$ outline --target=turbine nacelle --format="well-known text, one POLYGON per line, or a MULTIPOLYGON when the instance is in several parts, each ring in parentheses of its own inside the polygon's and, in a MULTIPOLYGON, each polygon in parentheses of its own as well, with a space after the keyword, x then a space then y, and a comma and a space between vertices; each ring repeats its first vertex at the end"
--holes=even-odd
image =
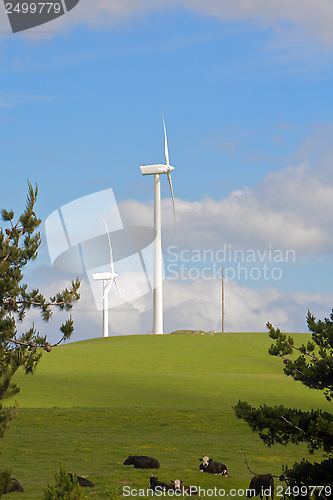
POLYGON ((93 274, 93 278, 95 281, 102 280, 112 280, 117 277, 118 277, 118 274, 111 272, 105 272, 103 273, 97 273, 93 274))
POLYGON ((142 175, 167 174, 173 170, 175 169, 171 165, 163 164, 156 164, 154 165, 150 165, 140 166, 141 171, 142 175))

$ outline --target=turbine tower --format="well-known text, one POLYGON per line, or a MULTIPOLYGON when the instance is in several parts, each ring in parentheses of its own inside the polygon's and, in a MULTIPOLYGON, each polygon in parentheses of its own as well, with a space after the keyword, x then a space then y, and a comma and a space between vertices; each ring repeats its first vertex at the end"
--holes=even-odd
POLYGON ((103 218, 106 229, 108 237, 109 248, 110 256, 110 264, 111 272, 94 273, 92 278, 96 281, 103 281, 103 298, 102 296, 103 304, 103 337, 108 337, 108 295, 110 291, 113 282, 114 282, 122 301, 122 296, 116 279, 119 275, 115 273, 113 259, 111 242, 109 232, 106 223, 103 218))
POLYGON ((172 198, 174 217, 174 221, 176 223, 174 198, 171 177, 171 172, 175 168, 169 164, 169 157, 166 130, 164 118, 162 113, 163 125, 164 129, 165 155, 165 164, 159 164, 140 166, 142 175, 154 175, 154 227, 155 231, 154 250, 154 275, 153 308, 153 334, 163 334, 163 309, 162 286, 162 257, 161 234, 161 200, 160 177, 161 174, 167 174, 172 198))

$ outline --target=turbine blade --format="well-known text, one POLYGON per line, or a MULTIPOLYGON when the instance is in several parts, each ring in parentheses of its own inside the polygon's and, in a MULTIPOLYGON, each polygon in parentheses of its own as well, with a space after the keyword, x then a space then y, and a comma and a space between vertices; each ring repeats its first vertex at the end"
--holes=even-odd
POLYGON ((169 162, 169 155, 168 150, 167 137, 165 123, 163 114, 162 112, 162 117, 164 130, 165 144, 165 164, 167 165, 171 164, 169 162))
POLYGON ((169 171, 167 172, 167 176, 169 183, 172 199, 174 215, 174 231, 176 234, 176 215, 175 206, 173 190, 172 186, 171 175, 169 171))
POLYGON ((113 259, 112 248, 111 241, 107 225, 104 219, 103 220, 104 224, 106 228, 108 239, 109 245, 110 259, 110 263, 111 271, 113 274, 114 270, 114 266, 113 259))
MULTIPOLYGON (((103 218, 104 225, 105 225, 108 237, 109 247, 110 257, 110 261, 111 273, 114 273, 114 265, 113 258, 111 241, 107 225, 104 219, 103 218)), ((114 277, 114 278, 110 280, 105 290, 105 292, 103 298, 109 293, 112 285, 113 280, 114 282, 121 299, 122 305, 123 307, 123 301, 119 286, 117 282, 116 277, 114 277)))
POLYGON ((123 300, 121 292, 117 281, 115 277, 114 280, 114 282, 117 289, 120 297, 121 298, 122 306, 123 304, 123 300))
POLYGON ((105 292, 102 298, 102 300, 104 299, 107 294, 108 296, 108 294, 110 291, 112 284, 112 280, 109 280, 109 282, 105 289, 105 292))

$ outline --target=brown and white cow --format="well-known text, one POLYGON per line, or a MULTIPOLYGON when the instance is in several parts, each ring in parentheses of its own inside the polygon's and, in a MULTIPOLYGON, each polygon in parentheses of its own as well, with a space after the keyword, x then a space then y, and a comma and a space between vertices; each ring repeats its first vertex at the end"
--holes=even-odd
POLYGON ((223 475, 227 477, 228 477, 227 469, 226 465, 225 465, 220 462, 216 461, 214 461, 210 458, 207 456, 202 457, 204 458, 200 458, 198 459, 202 462, 199 467, 200 471, 210 473, 216 475, 223 475))
POLYGON ((186 495, 187 496, 192 495, 196 495, 198 494, 197 490, 195 486, 191 486, 183 485, 182 482, 184 482, 179 480, 179 479, 174 480, 176 481, 171 481, 172 485, 173 484, 175 492, 181 492, 182 495, 186 495))

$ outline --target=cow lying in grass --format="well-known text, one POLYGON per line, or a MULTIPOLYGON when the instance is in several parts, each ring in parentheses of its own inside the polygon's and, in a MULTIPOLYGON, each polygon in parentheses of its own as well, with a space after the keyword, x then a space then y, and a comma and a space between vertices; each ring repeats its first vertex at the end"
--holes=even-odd
MULTIPOLYGON (((77 476, 77 478, 78 482, 81 487, 95 487, 95 484, 90 481, 84 477, 77 476)), ((69 477, 70 475, 71 482, 73 482, 73 475, 72 473, 68 473, 69 477)))
POLYGON ((176 492, 181 491, 182 495, 186 495, 187 496, 192 495, 196 495, 198 494, 197 490, 195 486, 190 486, 184 485, 181 483, 183 482, 178 479, 174 480, 176 481, 171 481, 172 485, 173 484, 174 489, 176 492))
POLYGON ((223 475, 227 477, 228 477, 226 465, 223 464, 217 461, 213 461, 212 459, 207 456, 203 456, 205 457, 199 459, 202 463, 199 467, 200 471, 210 473, 216 475, 223 475))
POLYGON ((252 479, 250 483, 249 488, 246 492, 246 496, 251 498, 255 496, 260 495, 260 499, 262 500, 263 496, 266 496, 266 499, 268 500, 269 496, 274 500, 274 480, 271 474, 266 474, 264 475, 255 475, 252 479))
POLYGON ((13 478, 12 477, 12 482, 8 491, 9 492, 24 492, 24 490, 22 486, 17 479, 13 478))
POLYGON ((159 468, 160 464, 158 460, 152 457, 142 456, 134 456, 130 455, 123 463, 125 465, 133 465, 135 469, 136 468, 159 468))
POLYGON ((174 485, 169 483, 166 483, 159 481, 157 477, 152 476, 151 478, 150 476, 150 489, 153 491, 161 492, 161 493, 166 491, 175 490, 174 485))

